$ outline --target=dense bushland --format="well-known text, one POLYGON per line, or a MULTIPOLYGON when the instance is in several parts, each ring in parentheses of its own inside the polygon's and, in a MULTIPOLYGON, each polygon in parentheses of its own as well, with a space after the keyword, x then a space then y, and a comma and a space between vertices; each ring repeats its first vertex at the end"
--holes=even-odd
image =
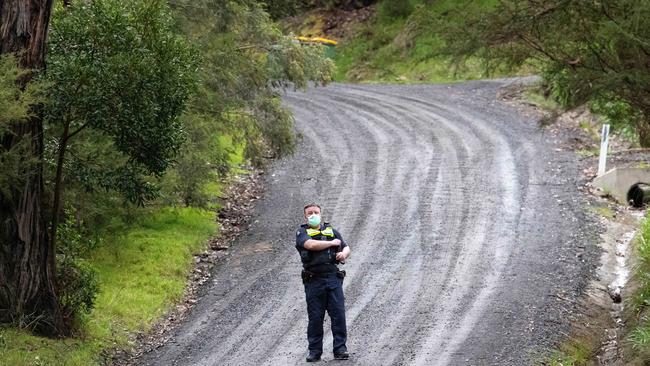
POLYGON ((185 203, 199 204, 206 201, 199 187, 230 170, 229 157, 238 146, 244 148, 244 157, 257 165, 263 165, 268 159, 290 153, 293 148, 292 116, 281 104, 281 89, 288 87, 304 88, 310 80, 318 85, 329 82, 333 69, 332 62, 322 57, 321 48, 311 46, 302 46, 280 32, 260 5, 253 1, 242 1, 238 2, 178 0, 172 3, 180 29, 200 51, 201 64, 198 71, 201 82, 197 92, 190 100, 187 111, 182 117, 188 135, 192 137, 180 154, 178 163, 168 176, 167 186, 175 188, 169 193, 178 195, 185 203), (227 142, 218 136, 228 136, 227 142))
MULTIPOLYGON (((300 45, 280 33, 263 8, 254 1, 173 1, 170 7, 166 1, 81 0, 55 4, 52 14, 44 70, 25 70, 18 66, 20 53, 3 55, 0 61, 0 141, 15 141, 16 127, 28 120, 41 126, 43 132, 0 147, 0 204, 9 206, 12 196, 21 191, 36 169, 42 173, 42 191, 35 192, 46 223, 38 228, 48 243, 36 243, 55 251, 54 296, 48 298, 57 305, 56 316, 63 321, 50 328, 50 334, 66 335, 88 332, 88 319, 96 319, 106 308, 97 309, 95 301, 111 288, 110 266, 97 267, 96 252, 109 252, 117 256, 121 249, 115 234, 137 231, 141 224, 167 210, 163 206, 206 206, 221 181, 243 160, 262 166, 266 160, 293 151, 292 115, 281 105, 280 93, 284 87, 305 87, 309 81, 320 85, 329 82, 334 67, 318 47, 300 45), (43 143, 41 154, 31 149, 32 141, 43 143)), ((194 249, 201 239, 188 232, 165 245, 178 246, 175 281, 182 284, 192 251, 181 249, 189 241, 194 249)), ((21 313, 19 305, 13 313, 1 313, 3 321, 28 330, 47 320, 36 313, 21 313)), ((17 256, 11 254, 0 256, 0 269, 10 268, 17 256)), ((210 230, 199 231, 202 239, 214 233, 215 222, 210 230)), ((92 334, 109 343, 110 336, 96 331, 92 334)), ((204 222, 215 215, 190 214, 204 222)), ((0 244, 8 251, 17 247, 8 241, 0 244)), ((155 318, 146 312, 147 322, 129 329, 145 326, 155 318)), ((187 211, 172 210, 168 215, 184 216, 187 211)), ((160 291, 155 295, 167 300, 171 293, 160 291)), ((153 267, 169 259, 156 257, 153 267)), ((5 283, 2 288, 11 294, 11 283, 5 283)), ((11 296, 0 296, 0 300, 15 301, 11 296)))
POLYGON ((444 51, 460 62, 471 56, 479 56, 488 71, 501 66, 511 70, 527 65, 539 70, 552 95, 565 106, 574 106, 588 102, 607 118, 617 124, 635 128, 640 146, 650 147, 650 65, 647 61, 650 53, 650 4, 646 1, 569 1, 559 0, 540 2, 513 0, 501 0, 494 8, 475 11, 460 4, 453 11, 464 14, 454 22, 439 22, 431 29, 442 34, 446 45, 444 51))
MULTIPOLYGON (((317 8, 332 9, 337 8, 350 10, 348 9, 358 8, 369 5, 376 2, 376 0, 261 0, 260 2, 273 19, 278 19, 289 16, 292 16, 309 9, 317 8)), ((404 0, 399 0, 396 2, 400 2, 404 0)))

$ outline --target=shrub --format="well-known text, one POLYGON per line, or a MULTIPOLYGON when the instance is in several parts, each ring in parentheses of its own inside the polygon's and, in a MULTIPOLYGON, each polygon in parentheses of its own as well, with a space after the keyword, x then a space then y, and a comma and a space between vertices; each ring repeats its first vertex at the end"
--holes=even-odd
POLYGON ((630 139, 635 139, 635 127, 640 119, 642 119, 641 114, 627 102, 619 98, 612 94, 607 94, 591 100, 589 104, 591 111, 604 117, 605 121, 611 125, 613 130, 630 139))
POLYGON ((78 329, 84 318, 93 309, 99 288, 96 271, 83 257, 89 250, 95 247, 97 243, 92 240, 87 240, 78 228, 76 222, 72 219, 68 219, 65 223, 61 224, 57 232, 58 239, 57 266, 57 280, 59 288, 59 298, 64 320, 68 329, 74 330, 78 329))
MULTIPOLYGON (((32 115, 31 107, 39 102, 39 95, 42 84, 32 82, 25 89, 21 89, 17 81, 27 76, 28 72, 18 66, 18 60, 13 55, 1 55, 0 60, 0 140, 10 133, 8 128, 10 124, 25 121, 32 115)), ((13 188, 23 185, 31 169, 24 169, 25 164, 34 164, 36 159, 27 160, 29 139, 25 139, 8 150, 5 144, 0 144, 0 196, 11 197, 13 188)))
POLYGON ((405 18, 409 16, 413 11, 413 7, 410 0, 383 0, 379 5, 379 16, 387 18, 405 18))

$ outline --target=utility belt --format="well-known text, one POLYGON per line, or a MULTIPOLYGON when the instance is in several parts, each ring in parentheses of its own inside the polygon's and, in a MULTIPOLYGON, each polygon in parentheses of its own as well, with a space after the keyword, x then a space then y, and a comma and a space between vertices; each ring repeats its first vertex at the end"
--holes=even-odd
POLYGON ((308 270, 303 269, 301 275, 304 284, 308 282, 309 282, 315 278, 323 278, 335 276, 341 278, 342 280, 345 278, 346 274, 345 270, 338 270, 335 272, 325 272, 321 273, 317 272, 313 272, 308 270))

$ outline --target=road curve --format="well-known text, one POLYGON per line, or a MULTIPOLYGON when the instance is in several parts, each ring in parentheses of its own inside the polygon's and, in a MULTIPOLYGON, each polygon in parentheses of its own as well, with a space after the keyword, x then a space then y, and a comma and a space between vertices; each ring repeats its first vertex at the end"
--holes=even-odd
MULTIPOLYGON (((526 365, 538 360, 568 329, 571 302, 562 302, 580 294, 593 268, 595 254, 576 187, 577 176, 573 154, 558 150, 531 118, 497 100, 497 91, 512 80, 492 80, 450 85, 334 85, 286 94, 285 101, 295 114, 297 131, 300 137, 296 155, 276 162, 267 175, 267 191, 255 209, 252 225, 236 242, 228 256, 215 267, 212 279, 186 322, 173 332, 170 342, 139 360, 142 365, 291 365, 304 363, 306 352, 306 309, 300 276, 300 261, 294 246, 294 235, 305 202, 322 202, 325 218, 340 230, 352 249, 345 286, 351 360, 345 364, 366 365, 526 365)), ((325 339, 324 363, 331 363, 331 335, 325 339)))

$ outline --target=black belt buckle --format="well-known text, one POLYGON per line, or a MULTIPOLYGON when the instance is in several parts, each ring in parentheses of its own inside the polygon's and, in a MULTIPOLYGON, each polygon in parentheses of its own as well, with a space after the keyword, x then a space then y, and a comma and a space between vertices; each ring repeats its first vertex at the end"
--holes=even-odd
POLYGON ((342 280, 344 279, 346 275, 346 271, 344 270, 340 270, 336 273, 337 277, 338 277, 342 279, 342 280))

